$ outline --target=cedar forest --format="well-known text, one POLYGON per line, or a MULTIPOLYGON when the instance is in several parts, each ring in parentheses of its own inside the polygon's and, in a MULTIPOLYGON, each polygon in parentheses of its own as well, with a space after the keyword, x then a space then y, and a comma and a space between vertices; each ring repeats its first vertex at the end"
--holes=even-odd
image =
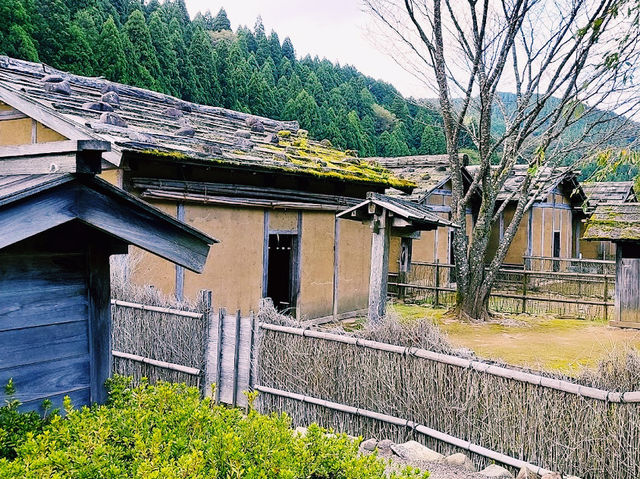
MULTIPOLYGON (((259 17, 253 29, 241 26, 234 32, 223 8, 215 16, 208 12, 190 18, 184 0, 6 0, 0 0, 0 54, 50 65, 61 70, 88 76, 103 76, 108 79, 166 93, 190 101, 217 106, 282 120, 295 120, 317 140, 326 139, 339 148, 356 150, 361 157, 447 153, 439 112, 432 102, 405 98, 390 84, 365 76, 352 66, 342 66, 325 59, 296 56, 294 46, 288 36, 281 41, 276 32, 267 33, 259 17)), ((606 179, 629 179, 637 174, 637 166, 623 164, 606 179)), ((473 158, 475 148, 469 136, 463 136, 460 147, 473 158)), ((596 168, 595 161, 582 166, 583 176, 589 176, 596 168)), ((497 117, 492 128, 501 128, 497 117)))

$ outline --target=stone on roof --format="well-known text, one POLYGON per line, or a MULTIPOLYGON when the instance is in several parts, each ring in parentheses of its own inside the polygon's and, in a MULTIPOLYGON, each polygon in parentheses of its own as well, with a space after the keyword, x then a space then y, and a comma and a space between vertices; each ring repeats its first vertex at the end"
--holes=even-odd
POLYGON ((588 221, 583 238, 589 240, 635 241, 640 241, 640 203, 619 203, 615 204, 602 204, 597 206, 594 213, 588 221))
POLYGON ((29 115, 31 111, 47 119, 42 121, 48 127, 53 121, 67 132, 72 131, 76 136, 110 141, 114 146, 105 159, 118 167, 123 154, 133 153, 167 161, 188 161, 214 166, 241 166, 257 171, 285 171, 289 174, 304 175, 383 187, 392 187, 409 191, 415 186, 410 181, 399 179, 375 162, 354 160, 346 152, 307 138, 296 121, 279 121, 217 107, 189 103, 171 96, 127 85, 113 83, 101 78, 85 77, 62 72, 38 63, 33 63, 0 56, 0 100, 29 115), (113 118, 109 112, 101 119, 101 112, 84 106, 101 101, 117 107, 117 116, 123 121, 117 125, 105 121, 113 118), (240 143, 235 133, 239 130, 248 130, 250 138, 240 143), (194 131, 194 136, 184 136, 185 120, 194 131), (46 77, 54 77, 58 82, 43 82, 46 77), (153 139, 149 143, 139 140, 145 137, 153 139))

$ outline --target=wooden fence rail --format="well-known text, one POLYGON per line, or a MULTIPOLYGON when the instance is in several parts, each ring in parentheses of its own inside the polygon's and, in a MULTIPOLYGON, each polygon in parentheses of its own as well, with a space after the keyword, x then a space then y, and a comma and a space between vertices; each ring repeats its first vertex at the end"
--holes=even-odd
POLYGON ((299 426, 313 422, 353 434, 398 440, 417 439, 444 454, 467 451, 478 466, 483 467, 492 461, 518 468, 525 464, 538 464, 543 475, 548 469, 589 479, 608 477, 630 479, 640 477, 640 450, 637 446, 640 435, 640 391, 610 391, 560 378, 546 376, 463 357, 366 339, 349 334, 340 334, 260 322, 259 364, 256 390, 261 391, 260 406, 262 412, 286 411, 299 426))
MULTIPOLYGON (((491 307, 500 312, 523 313, 550 313, 561 314, 565 316, 610 319, 610 309, 614 306, 613 295, 615 288, 615 275, 606 271, 602 273, 580 272, 564 270, 556 271, 543 271, 532 269, 502 267, 499 271, 490 298, 491 307)), ((455 265, 437 262, 412 262, 410 272, 389 273, 389 294, 403 300, 425 300, 433 302, 437 306, 452 306, 455 300, 455 265)), ((611 266, 609 261, 599 261, 598 265, 611 266)), ((578 260, 585 264, 592 264, 586 260, 578 260)))

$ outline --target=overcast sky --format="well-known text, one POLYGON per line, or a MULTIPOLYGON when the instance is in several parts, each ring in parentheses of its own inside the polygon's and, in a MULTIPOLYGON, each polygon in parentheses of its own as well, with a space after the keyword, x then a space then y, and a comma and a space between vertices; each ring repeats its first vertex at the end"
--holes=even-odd
POLYGON ((410 75, 401 68, 383 51, 385 47, 379 44, 385 40, 371 33, 375 27, 369 14, 364 12, 359 0, 259 0, 185 0, 192 17, 199 11, 210 10, 214 16, 221 7, 225 8, 234 30, 240 25, 253 26, 258 15, 262 16, 266 32, 275 30, 282 41, 286 36, 290 36, 299 57, 308 54, 324 57, 334 62, 353 65, 365 74, 391 83, 406 96, 425 97, 433 96, 410 75))

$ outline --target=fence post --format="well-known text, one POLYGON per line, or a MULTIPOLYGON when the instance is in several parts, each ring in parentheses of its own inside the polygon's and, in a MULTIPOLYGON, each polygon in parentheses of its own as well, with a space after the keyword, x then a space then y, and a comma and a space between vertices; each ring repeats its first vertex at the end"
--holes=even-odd
POLYGON ((434 306, 437 307, 439 306, 439 294, 440 278, 440 274, 439 259, 436 259, 435 272, 435 302, 434 306))
POLYGON ((608 303, 608 278, 605 267, 603 270, 605 271, 604 276, 604 295, 603 293, 604 299, 604 320, 607 321, 608 319, 608 305, 605 303, 608 303))
POLYGON ((239 372, 239 360, 240 344, 241 322, 241 312, 239 309, 236 314, 235 336, 234 338, 235 346, 234 359, 233 380, 232 403, 232 407, 237 407, 237 395, 239 372))
POLYGON ((206 329, 206 333, 203 351, 204 354, 202 380, 201 388, 203 396, 207 396, 211 392, 210 389, 215 380, 214 355, 213 342, 215 337, 217 324, 213 321, 212 300, 212 292, 209 290, 201 290, 200 293, 202 306, 203 324, 206 329))
POLYGON ((528 272, 525 268, 525 270, 523 270, 523 298, 522 313, 526 313, 527 294, 528 292, 528 272))
POLYGON ((256 325, 257 324, 255 315, 253 311, 251 311, 250 316, 250 339, 249 344, 250 344, 249 367, 249 377, 248 382, 249 390, 252 391, 254 390, 255 375, 254 370, 256 355, 255 347, 256 325))
POLYGON ((216 370, 216 383, 215 394, 215 402, 217 405, 220 401, 222 381, 222 364, 224 333, 224 329, 223 325, 226 314, 226 310, 224 308, 220 308, 218 316, 218 337, 216 355, 217 359, 216 370))

